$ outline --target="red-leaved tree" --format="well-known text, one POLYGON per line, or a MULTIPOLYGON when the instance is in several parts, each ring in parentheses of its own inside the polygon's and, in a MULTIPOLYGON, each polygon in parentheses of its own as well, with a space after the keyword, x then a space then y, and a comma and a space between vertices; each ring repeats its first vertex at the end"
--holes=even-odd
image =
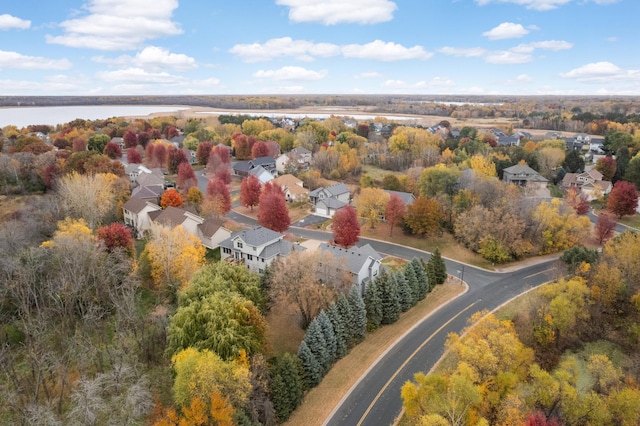
POLYGON ((150 142, 145 149, 144 162, 146 166, 151 168, 160 167, 160 165, 156 164, 155 151, 155 147, 158 145, 150 142))
POLYGON ((142 158, 140 154, 136 149, 135 147, 131 147, 127 149, 127 162, 130 164, 141 164, 142 162, 142 158))
POLYGON ((159 130, 154 128, 150 128, 147 132, 148 136, 149 136, 149 140, 155 140, 160 139, 162 138, 162 134, 159 130))
POLYGON ((188 162, 184 162, 179 165, 178 169, 177 178, 177 184, 179 188, 185 195, 189 189, 197 184, 197 179, 194 171, 192 166, 188 162))
POLYGON ((134 252, 134 241, 130 229, 121 223, 117 222, 112 223, 97 229, 96 234, 97 238, 103 242, 107 250, 110 252, 118 248, 124 249, 131 257, 134 252))
POLYGON ((619 218, 626 215, 631 215, 635 214, 638 203, 638 193, 636 187, 631 183, 624 181, 617 181, 607 199, 607 209, 619 218))
POLYGON ((73 152, 77 152, 86 151, 87 149, 87 143, 85 139, 79 137, 74 139, 72 143, 72 148, 73 152))
POLYGON ((150 140, 150 138, 149 134, 145 132, 142 132, 137 135, 137 140, 138 144, 142 146, 144 149, 147 146, 150 140))
POLYGON ((209 181, 207 185, 206 198, 203 208, 203 212, 215 215, 217 217, 223 216, 231 210, 231 200, 229 191, 227 185, 219 179, 214 179, 209 181))
POLYGON ((206 167, 209 160, 209 157, 211 153, 212 145, 210 142, 202 142, 198 144, 196 151, 196 159, 198 163, 206 167))
POLYGON ((259 198, 258 219, 258 223, 263 226, 277 232, 284 232, 289 228, 290 222, 289 213, 287 207, 284 193, 279 185, 269 182, 265 186, 263 191, 259 198))
POLYGON ((186 162, 188 163, 188 159, 185 153, 182 149, 179 149, 174 146, 170 146, 168 152, 168 157, 167 168, 170 174, 176 174, 180 164, 186 162))
POLYGON ((138 144, 138 140, 137 136, 135 132, 131 130, 127 130, 124 134, 123 136, 123 140, 126 148, 130 148, 134 147, 138 144))
POLYGON ((590 206, 587 196, 581 191, 574 187, 570 187, 565 197, 565 201, 575 210, 578 215, 583 215, 589 212, 590 206))
POLYGON ((525 420, 524 426, 562 426, 555 417, 548 420, 544 413, 540 412, 536 412, 535 414, 529 414, 526 421, 525 420))
POLYGON ((155 147, 154 152, 155 163, 158 165, 155 167, 166 167, 167 161, 167 150, 165 145, 163 144, 159 144, 155 147))
POLYGON ((179 131, 173 126, 168 126, 164 129, 164 133, 167 140, 169 140, 173 138, 174 137, 179 136, 179 131))
POLYGON ((269 155, 269 149, 266 143, 262 141, 257 141, 255 143, 251 149, 251 158, 253 159, 261 157, 264 157, 269 155))
POLYGON ((603 212, 598 215, 598 219, 595 225, 594 230, 595 236, 598 241, 601 245, 611 238, 617 224, 612 214, 605 212, 603 212))
POLYGON ((405 215, 407 210, 405 204, 400 197, 396 194, 392 194, 386 206, 385 213, 385 218, 389 226, 389 236, 392 236, 393 229, 405 215))
POLYGON ((117 143, 113 142, 108 142, 105 146, 103 153, 108 156, 112 160, 121 158, 122 154, 121 148, 120 147, 117 143))
POLYGON ((251 155, 251 148, 248 137, 242 133, 236 132, 232 134, 233 145, 235 149, 235 157, 239 160, 246 160, 250 159, 251 155))
POLYGON ((160 203, 161 207, 164 209, 169 206, 177 207, 181 207, 183 204, 183 198, 181 194, 172 187, 164 192, 161 198, 160 203))
POLYGON ((359 241, 360 227, 355 209, 351 206, 346 206, 335 213, 333 217, 332 225, 334 240, 335 244, 345 247, 350 247, 359 241))
POLYGON ((243 179, 241 183, 240 190, 240 201, 243 206, 250 207, 253 211, 253 207, 258 205, 260 197, 262 191, 261 184, 257 177, 254 175, 249 175, 248 177, 243 179))

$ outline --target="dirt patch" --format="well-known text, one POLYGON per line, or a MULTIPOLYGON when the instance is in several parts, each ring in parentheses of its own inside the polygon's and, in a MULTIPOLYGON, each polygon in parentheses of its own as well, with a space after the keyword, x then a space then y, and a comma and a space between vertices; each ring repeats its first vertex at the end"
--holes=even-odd
POLYGON ((384 351, 409 329, 436 309, 463 292, 464 288, 459 284, 447 283, 437 287, 427 297, 408 312, 402 314, 398 322, 380 329, 368 335, 364 342, 352 349, 348 355, 336 363, 318 386, 307 393, 302 404, 285 424, 289 426, 300 425, 321 425, 346 393, 361 376, 378 358, 384 351))

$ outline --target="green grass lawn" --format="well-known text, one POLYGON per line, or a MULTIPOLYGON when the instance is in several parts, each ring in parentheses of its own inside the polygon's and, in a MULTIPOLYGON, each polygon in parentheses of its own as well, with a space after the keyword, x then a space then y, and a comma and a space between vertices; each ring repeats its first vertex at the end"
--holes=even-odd
POLYGON ((390 174, 398 176, 402 175, 404 173, 389 170, 385 170, 375 166, 371 165, 362 165, 362 174, 366 174, 370 176, 372 180, 381 182, 386 175, 390 174))
POLYGON ((640 214, 636 214, 632 216, 626 216, 619 220, 619 222, 625 225, 638 229, 640 229, 640 214))

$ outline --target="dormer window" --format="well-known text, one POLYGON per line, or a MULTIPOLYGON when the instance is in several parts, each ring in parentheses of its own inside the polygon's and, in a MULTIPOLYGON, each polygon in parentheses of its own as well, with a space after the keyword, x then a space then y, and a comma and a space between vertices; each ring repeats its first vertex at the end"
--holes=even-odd
POLYGON ((241 248, 239 249, 243 248, 243 243, 239 241, 237 243, 237 248, 241 248))

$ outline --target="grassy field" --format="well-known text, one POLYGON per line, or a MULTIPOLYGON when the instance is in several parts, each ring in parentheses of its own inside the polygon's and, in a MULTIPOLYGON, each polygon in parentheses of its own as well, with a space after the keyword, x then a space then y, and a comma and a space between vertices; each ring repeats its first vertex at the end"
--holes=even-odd
POLYGON ((636 214, 632 216, 626 216, 619 220, 619 222, 625 225, 638 229, 640 229, 640 214, 636 214))
POLYGON ((362 375, 378 358, 387 348, 408 330, 427 316, 440 306, 462 293, 464 287, 455 283, 448 283, 439 286, 422 301, 409 311, 402 314, 399 321, 394 324, 379 329, 372 333, 368 334, 364 342, 352 349, 348 355, 336 363, 318 386, 313 389, 305 396, 302 404, 285 424, 289 426, 306 425, 306 426, 321 425, 344 395, 362 375))

